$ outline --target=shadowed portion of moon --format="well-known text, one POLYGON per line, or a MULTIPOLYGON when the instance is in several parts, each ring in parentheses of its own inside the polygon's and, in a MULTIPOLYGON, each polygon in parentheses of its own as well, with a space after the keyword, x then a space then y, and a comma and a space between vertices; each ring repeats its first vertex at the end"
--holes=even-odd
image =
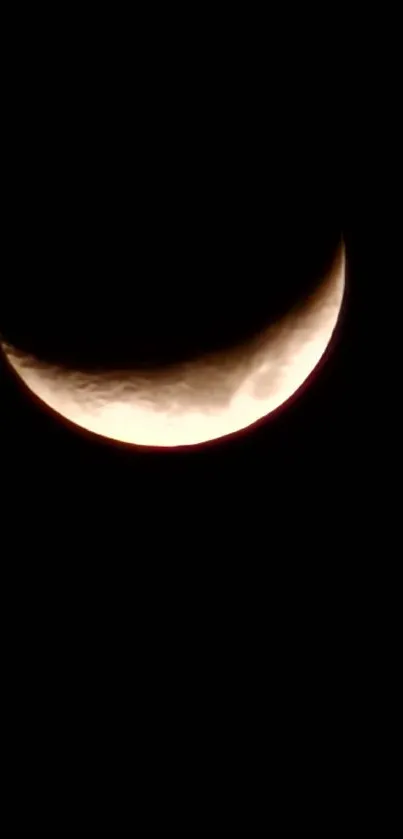
POLYGON ((123 236, 118 221, 105 228, 96 217, 87 225, 84 245, 75 229, 72 236, 54 234, 52 241, 38 242, 39 230, 31 246, 30 265, 26 265, 27 276, 12 283, 8 301, 2 302, 0 326, 4 340, 43 361, 70 369, 99 371, 142 367, 148 370, 194 359, 207 353, 230 350, 279 320, 293 307, 308 296, 327 273, 339 236, 338 228, 321 222, 319 211, 296 212, 296 219, 282 209, 276 196, 276 222, 249 207, 225 206, 224 217, 210 204, 207 209, 202 206, 198 213, 172 212, 169 224, 158 220, 123 236))
POLYGON ((3 346, 8 360, 31 390, 52 408, 75 423, 104 436, 141 445, 162 446, 189 445, 220 437, 246 427, 277 408, 299 388, 316 366, 328 346, 340 312, 344 289, 344 247, 340 245, 322 280, 313 283, 308 294, 279 319, 246 337, 231 349, 221 347, 210 352, 160 365, 140 365, 129 370, 123 366, 116 369, 79 369, 52 363, 5 342, 3 346))

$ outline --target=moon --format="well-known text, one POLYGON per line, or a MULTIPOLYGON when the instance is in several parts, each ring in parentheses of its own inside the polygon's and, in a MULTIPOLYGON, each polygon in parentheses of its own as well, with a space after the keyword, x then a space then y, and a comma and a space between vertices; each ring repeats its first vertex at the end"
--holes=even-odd
POLYGON ((74 424, 98 435, 118 441, 141 446, 158 447, 190 446, 223 437, 246 428, 284 405, 301 387, 317 366, 328 347, 339 319, 345 290, 345 247, 341 241, 329 271, 314 291, 303 303, 291 309, 282 319, 231 351, 215 352, 195 360, 172 364, 169 368, 150 370, 140 369, 90 372, 70 369, 43 361, 5 342, 1 345, 7 361, 29 389, 54 411, 74 424))

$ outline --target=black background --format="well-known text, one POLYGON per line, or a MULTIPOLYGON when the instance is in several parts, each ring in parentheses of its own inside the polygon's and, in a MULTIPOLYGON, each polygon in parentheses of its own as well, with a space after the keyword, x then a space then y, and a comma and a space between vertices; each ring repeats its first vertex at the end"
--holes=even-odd
MULTIPOLYGON (((62 764, 67 775, 103 762, 107 749, 147 739, 135 800, 174 783, 173 816, 161 791, 149 807, 149 825, 192 830, 205 823, 209 809, 225 811, 210 829, 254 829, 270 822, 268 795, 270 741, 284 741, 273 770, 282 796, 290 784, 293 792, 281 815, 286 828, 331 830, 351 806, 354 825, 374 822, 344 779, 349 766, 364 764, 377 738, 364 697, 375 669, 382 680, 386 661, 379 647, 372 594, 379 578, 367 547, 378 453, 372 437, 366 365, 366 307, 371 266, 362 227, 355 216, 345 153, 347 126, 340 118, 343 69, 333 72, 328 34, 288 70, 284 55, 223 35, 196 48, 197 34, 175 46, 152 28, 123 49, 96 35, 96 25, 85 33, 77 25, 72 42, 57 28, 51 38, 29 40, 23 49, 18 27, 9 66, 8 170, 11 176, 5 232, 8 267, 1 291, 0 334, 47 359, 83 367, 166 363, 235 342, 281 314, 309 290, 325 270, 341 231, 347 247, 347 285, 341 320, 324 362, 292 402, 255 426, 227 439, 188 449, 155 450, 124 446, 88 434, 57 418, 30 395, 1 359, 1 464, 5 552, 6 648, 11 674, 8 691, 17 718, 27 776, 36 776, 42 732, 53 731, 44 779, 62 764), (233 794, 226 797, 220 781, 245 748, 258 779, 253 787, 259 802, 241 819, 233 794), (216 791, 205 780, 205 806, 193 805, 192 772, 218 774, 216 791), (329 770, 338 780, 335 806, 325 779, 329 770), (310 791, 301 810, 298 793, 306 783, 310 791), (172 778, 176 757, 183 769, 172 778)), ((48 795, 37 798, 38 814, 17 812, 16 821, 61 830, 81 805, 94 814, 78 825, 106 829, 103 804, 72 784, 70 808, 49 804, 48 795)), ((133 795, 133 745, 118 761, 124 795, 133 795)), ((125 820, 121 809, 110 816, 114 830, 125 820)), ((10 772, 11 786, 22 783, 19 766, 10 772)))

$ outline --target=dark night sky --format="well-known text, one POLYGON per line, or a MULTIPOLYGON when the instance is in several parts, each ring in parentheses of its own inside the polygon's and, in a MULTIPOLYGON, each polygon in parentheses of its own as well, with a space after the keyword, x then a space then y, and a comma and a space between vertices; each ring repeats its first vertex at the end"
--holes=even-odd
MULTIPOLYGON (((225 730, 230 713, 223 697, 228 688, 234 697, 246 683, 256 698, 265 696, 267 675, 296 738, 305 726, 301 695, 309 702, 309 684, 320 700, 313 725, 330 697, 340 709, 344 685, 352 684, 368 655, 354 631, 357 621, 369 637, 375 630, 368 619, 369 600, 363 595, 376 574, 363 556, 361 523, 369 508, 376 452, 368 459, 363 430, 368 409, 363 371, 364 303, 371 265, 348 192, 335 78, 324 83, 323 56, 290 79, 263 50, 246 63, 239 52, 232 61, 194 60, 173 50, 161 63, 122 52, 112 68, 105 54, 88 62, 88 44, 64 55, 59 40, 36 52, 30 64, 14 61, 8 140, 12 182, 4 231, 10 273, 0 292, 0 335, 51 360, 84 366, 165 363, 239 340, 283 312, 310 289, 326 267, 341 230, 347 247, 347 290, 341 322, 327 359, 295 400, 255 426, 229 438, 189 449, 157 451, 119 445, 90 435, 59 420, 30 395, 0 359, 0 451, 4 523, 11 544, 6 561, 13 644, 27 684, 47 684, 50 672, 54 692, 72 699, 76 685, 91 722, 95 713, 88 698, 99 680, 115 685, 120 697, 130 695, 135 668, 137 698, 153 707, 153 725, 165 737, 161 696, 186 695, 183 716, 197 695, 207 708, 212 693, 225 730), (300 718, 292 703, 299 695, 300 718)), ((331 737, 342 736, 342 717, 333 717, 331 737)), ((198 736, 207 736, 208 723, 198 716, 198 736)))

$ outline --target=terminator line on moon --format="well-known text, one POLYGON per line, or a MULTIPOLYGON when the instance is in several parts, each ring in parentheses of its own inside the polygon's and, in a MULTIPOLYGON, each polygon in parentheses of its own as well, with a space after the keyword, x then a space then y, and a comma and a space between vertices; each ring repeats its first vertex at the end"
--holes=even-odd
POLYGON ((198 444, 230 434, 245 428, 277 409, 295 393, 314 370, 328 347, 339 318, 345 287, 345 249, 341 244, 328 274, 303 304, 294 308, 277 323, 262 331, 256 337, 231 351, 213 353, 189 362, 177 363, 164 370, 130 370, 89 373, 46 363, 6 343, 2 345, 6 358, 28 388, 53 410, 77 425, 96 434, 122 442, 153 447, 170 447, 198 444))

